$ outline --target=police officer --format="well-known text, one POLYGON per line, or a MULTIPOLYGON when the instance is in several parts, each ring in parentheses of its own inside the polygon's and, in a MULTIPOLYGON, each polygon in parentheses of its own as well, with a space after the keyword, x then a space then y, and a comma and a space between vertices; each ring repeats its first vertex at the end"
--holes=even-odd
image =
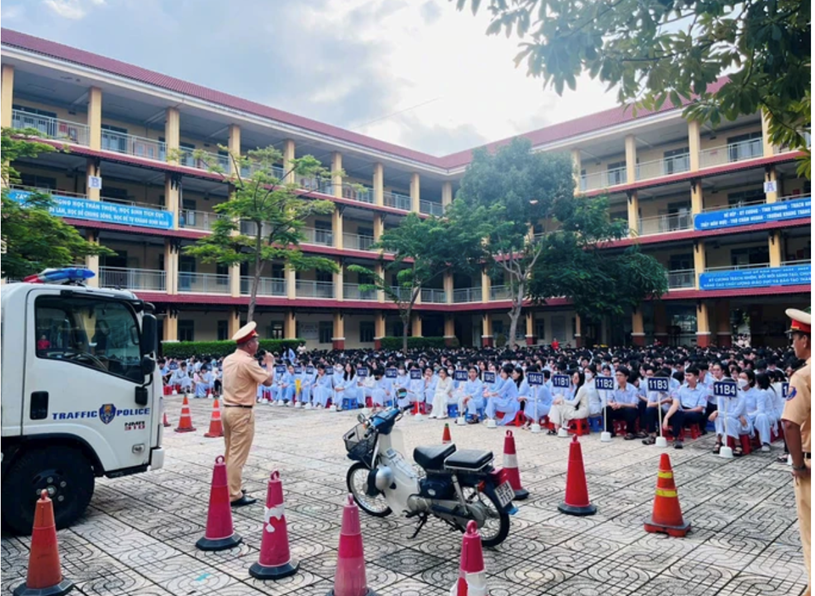
POLYGON ((795 372, 790 379, 788 392, 782 416, 786 440, 792 462, 792 472, 794 479, 794 487, 803 554, 808 576, 808 585, 805 595, 811 594, 811 503, 811 453, 810 449, 811 415, 811 313, 789 308, 785 313, 793 320, 789 332, 796 357, 805 360, 806 364, 795 372))
POLYGON ((224 359, 223 367, 223 397, 224 411, 223 422, 225 442, 225 457, 231 506, 240 507, 253 504, 257 500, 249 497, 241 490, 242 478, 242 470, 248 458, 254 434, 254 418, 253 407, 255 403, 258 383, 270 387, 273 381, 275 359, 268 351, 264 357, 265 371, 254 358, 259 346, 258 336, 255 322, 250 322, 239 330, 232 338, 237 344, 236 351, 224 359))

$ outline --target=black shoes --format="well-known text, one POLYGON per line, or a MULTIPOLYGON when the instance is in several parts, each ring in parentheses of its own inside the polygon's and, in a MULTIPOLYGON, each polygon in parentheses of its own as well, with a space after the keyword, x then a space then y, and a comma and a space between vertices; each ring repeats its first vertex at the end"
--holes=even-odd
POLYGON ((248 497, 244 493, 239 499, 231 501, 230 505, 234 508, 247 506, 256 503, 258 499, 248 497))

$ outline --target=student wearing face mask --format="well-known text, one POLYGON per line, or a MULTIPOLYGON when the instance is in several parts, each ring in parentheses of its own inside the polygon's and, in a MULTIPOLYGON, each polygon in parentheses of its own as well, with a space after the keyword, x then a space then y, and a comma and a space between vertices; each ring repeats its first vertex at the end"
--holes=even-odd
POLYGON ((339 410, 343 408, 343 400, 349 400, 348 403, 355 399, 359 402, 359 395, 358 391, 355 367, 348 361, 342 373, 340 374, 335 373, 334 384, 334 395, 333 402, 339 410))
POLYGON ((478 369, 471 365, 468 369, 468 378, 466 382, 461 383, 459 394, 458 409, 460 413, 466 412, 466 421, 470 424, 477 424, 480 420, 479 411, 484 410, 485 400, 483 396, 484 387, 481 381, 478 377, 478 369))
MULTIPOLYGON (((733 451, 734 455, 739 456, 743 454, 739 436, 752 433, 752 427, 746 415, 747 409, 747 403, 744 397, 744 393, 740 386, 735 397, 725 397, 719 396, 717 402, 717 410, 710 415, 709 419, 715 423, 717 436, 717 440, 713 453, 718 453, 726 437, 732 438, 734 443, 733 451)), ((741 385, 747 387, 746 377, 741 385)))
POLYGON ((411 401, 409 395, 409 391, 410 379, 404 364, 400 364, 397 370, 397 377, 393 380, 393 384, 398 407, 405 408, 411 401))
POLYGON ((372 396, 373 406, 372 413, 376 412, 380 409, 384 407, 385 403, 393 399, 393 386, 391 380, 385 377, 382 369, 381 368, 374 371, 374 387, 372 391, 372 396))
POLYGON ((508 364, 503 366, 500 372, 500 381, 496 378, 496 386, 495 390, 487 391, 485 397, 487 398, 486 413, 487 419, 491 419, 495 420, 497 412, 502 412, 505 416, 496 424, 503 426, 512 423, 520 407, 520 403, 518 400, 518 387, 511 377, 515 368, 508 364))
POLYGON ((605 405, 601 397, 600 393, 597 389, 595 383, 596 369, 595 365, 591 364, 584 368, 584 383, 588 397, 588 405, 589 411, 588 416, 593 417, 600 416, 605 405))
POLYGON ((314 381, 312 393, 314 405, 318 408, 323 408, 327 407, 329 401, 332 397, 333 393, 333 380, 332 375, 327 374, 326 366, 320 363, 317 367, 317 374, 314 381))

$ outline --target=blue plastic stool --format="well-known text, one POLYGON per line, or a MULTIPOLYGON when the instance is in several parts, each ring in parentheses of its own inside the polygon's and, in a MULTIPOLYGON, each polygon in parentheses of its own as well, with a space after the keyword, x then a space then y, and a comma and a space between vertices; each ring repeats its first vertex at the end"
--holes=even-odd
POLYGON ((359 406, 357 398, 343 398, 342 401, 342 406, 341 406, 343 410, 350 409, 357 409, 359 406))
POLYGON ((715 430, 715 423, 711 421, 708 421, 705 427, 706 431, 710 432, 714 432, 715 430))
POLYGON ((591 432, 602 432, 603 428, 603 420, 602 416, 589 417, 588 420, 591 432))
POLYGON ((448 404, 447 409, 447 411, 448 417, 453 418, 457 418, 458 416, 458 409, 457 404, 448 404))

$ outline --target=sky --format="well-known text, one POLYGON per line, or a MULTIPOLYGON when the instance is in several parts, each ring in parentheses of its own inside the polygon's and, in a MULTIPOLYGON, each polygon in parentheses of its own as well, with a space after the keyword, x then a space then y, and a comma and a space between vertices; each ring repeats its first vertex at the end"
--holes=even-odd
POLYGON ((490 16, 483 10, 475 17, 470 11, 458 12, 450 0, 165 0, 3 0, 0 16, 4 27, 91 51, 409 148, 441 156, 616 106, 615 93, 605 93, 602 85, 587 78, 579 79, 576 92, 565 91, 563 97, 543 88, 542 81, 527 77, 524 65, 514 67, 518 39, 485 35, 490 16))

